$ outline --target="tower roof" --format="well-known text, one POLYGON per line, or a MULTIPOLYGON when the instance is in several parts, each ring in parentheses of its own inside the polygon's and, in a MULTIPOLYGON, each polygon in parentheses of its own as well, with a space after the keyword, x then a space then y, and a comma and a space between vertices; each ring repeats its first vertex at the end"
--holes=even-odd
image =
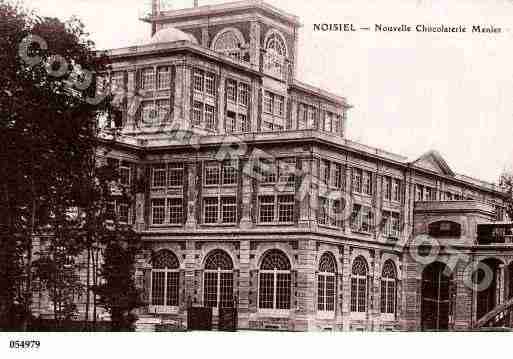
POLYGON ((197 44, 197 40, 195 39, 193 35, 184 32, 180 30, 173 27, 166 27, 156 32, 151 38, 149 42, 151 44, 163 43, 167 43, 181 41, 188 41, 197 44))

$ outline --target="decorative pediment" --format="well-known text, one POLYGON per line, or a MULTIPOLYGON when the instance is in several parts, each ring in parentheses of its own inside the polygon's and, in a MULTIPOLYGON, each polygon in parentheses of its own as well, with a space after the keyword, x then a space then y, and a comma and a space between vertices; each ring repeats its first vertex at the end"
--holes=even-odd
POLYGON ((439 174, 451 176, 455 176, 455 174, 440 154, 436 151, 430 151, 425 154, 413 162, 412 164, 416 167, 428 170, 439 174))

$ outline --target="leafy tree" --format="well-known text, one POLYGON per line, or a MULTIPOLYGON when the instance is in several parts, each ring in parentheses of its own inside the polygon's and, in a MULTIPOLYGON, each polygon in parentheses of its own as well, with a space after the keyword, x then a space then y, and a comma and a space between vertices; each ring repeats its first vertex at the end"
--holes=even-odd
MULTIPOLYGON (((0 327, 7 329, 15 329, 15 320, 8 319, 21 305, 24 309, 25 323, 28 318, 32 295, 33 267, 33 240, 43 228, 50 229, 58 236, 74 226, 62 216, 69 208, 87 205, 87 199, 81 190, 91 187, 91 161, 94 157, 98 142, 97 118, 99 114, 112 112, 110 100, 98 101, 94 98, 95 85, 90 74, 108 70, 108 58, 98 56, 94 51, 94 44, 88 40, 83 24, 75 18, 64 23, 57 19, 40 17, 26 10, 19 4, 4 0, 0 0, 0 95, 0 167, 2 171, 0 178, 0 256, 0 327)), ((69 250, 72 246, 66 245, 63 250, 69 250)), ((60 241, 67 236, 55 239, 60 241)))

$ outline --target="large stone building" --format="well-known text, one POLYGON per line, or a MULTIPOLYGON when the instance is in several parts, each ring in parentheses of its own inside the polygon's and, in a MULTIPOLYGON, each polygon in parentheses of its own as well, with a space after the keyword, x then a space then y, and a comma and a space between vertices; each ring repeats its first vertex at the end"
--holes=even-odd
MULTIPOLYGON (((239 328, 281 330, 466 330, 482 325, 482 318, 513 295, 511 283, 513 247, 506 236, 497 236, 497 221, 503 221, 504 194, 493 185, 455 173, 435 150, 427 153, 415 161, 346 139, 350 103, 343 97, 301 82, 297 67, 299 19, 261 1, 246 1, 163 12, 155 0, 152 13, 144 19, 152 25, 152 37, 146 44, 107 51, 114 62, 109 78, 120 104, 120 117, 107 125, 105 137, 116 130, 115 144, 109 141, 105 160, 118 163, 122 185, 133 193, 133 202, 118 201, 115 205, 119 220, 133 225, 142 236, 146 248, 137 261, 136 283, 145 290, 146 306, 139 311, 138 329, 155 331, 161 323, 185 328, 189 307, 211 307, 215 328, 221 307, 237 307, 239 328), (473 268, 481 277, 491 276, 485 289, 472 279, 473 268), (474 263, 487 264, 478 272, 474 263)), ((497 311, 487 318, 501 318, 503 312, 497 311)))

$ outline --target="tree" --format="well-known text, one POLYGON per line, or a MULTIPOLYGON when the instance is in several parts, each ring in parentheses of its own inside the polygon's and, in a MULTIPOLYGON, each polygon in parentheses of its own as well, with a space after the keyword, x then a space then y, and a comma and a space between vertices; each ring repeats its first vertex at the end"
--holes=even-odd
MULTIPOLYGON (((109 98, 104 101, 93 101, 95 88, 92 74, 108 70, 108 59, 95 53, 93 43, 88 40, 83 24, 76 18, 64 23, 57 19, 40 17, 24 9, 21 5, 4 0, 0 0, 0 129, 0 167, 2 171, 0 178, 0 222, 0 258, 4 260, 0 265, 0 322, 8 317, 21 305, 28 320, 32 294, 33 267, 32 263, 33 241, 43 227, 49 227, 56 233, 66 231, 70 225, 62 214, 70 208, 84 206, 82 186, 91 180, 89 168, 83 163, 89 163, 97 148, 98 134, 97 117, 102 113, 110 113, 112 109, 109 98)), ((7 329, 15 329, 13 320, 5 320, 0 326, 7 329)))

